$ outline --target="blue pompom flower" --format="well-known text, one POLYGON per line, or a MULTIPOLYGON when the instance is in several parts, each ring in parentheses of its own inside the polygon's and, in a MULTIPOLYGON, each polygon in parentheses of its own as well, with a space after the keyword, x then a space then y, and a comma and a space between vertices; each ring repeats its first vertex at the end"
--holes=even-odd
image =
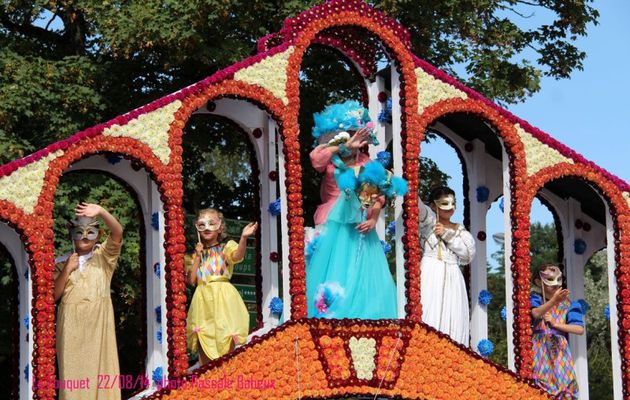
POLYGON ((153 212, 151 218, 151 225, 153 228, 153 229, 157 231, 159 228, 159 215, 157 212, 153 212))
POLYGON ((494 351, 494 347, 493 342, 487 339, 483 339, 478 342, 477 348, 479 352, 483 357, 487 357, 491 355, 494 351))
POLYGON ((390 236, 395 234, 396 226, 396 222, 394 221, 392 221, 387 225, 386 232, 389 236, 390 234, 390 236))
POLYGON ((275 217, 281 214, 281 199, 279 198, 274 201, 275 202, 270 203, 268 207, 268 211, 271 215, 275 217))
POLYGON ((28 315, 23 319, 23 323, 26 330, 30 329, 29 328, 29 325, 30 319, 28 315))
POLYGON ((492 293, 487 290, 484 289, 479 292, 478 299, 481 304, 487 306, 491 301, 493 297, 492 293))
POLYGON ((160 365, 160 367, 155 368, 152 373, 152 380, 155 385, 159 387, 162 386, 163 380, 163 369, 160 365))
POLYGON ((273 297, 271 300, 269 307, 273 315, 274 314, 281 314, 283 310, 283 302, 281 298, 277 297, 273 297))
POLYGON ((507 310, 505 306, 503 306, 500 313, 500 316, 503 321, 506 321, 507 319, 507 310))
POLYGON ((160 327, 156 332, 156 340, 161 344, 162 344, 163 336, 162 332, 162 328, 160 327))
POLYGON ((587 245, 585 241, 581 239, 576 239, 574 242, 574 250, 576 254, 580 255, 584 254, 587 248, 587 245))
POLYGON ((159 306, 155 308, 155 313, 156 321, 159 325, 161 322, 161 306, 159 306))
POLYGON ((154 272, 158 279, 160 278, 161 272, 161 267, 159 262, 157 263, 155 263, 153 268, 154 270, 154 272))
POLYGON ((392 248, 390 244, 385 241, 381 240, 381 242, 383 249, 384 253, 386 254, 390 252, 391 252, 392 248))
POLYGON ((478 202, 482 203, 488 200, 490 192, 489 188, 485 186, 478 186, 476 190, 476 197, 478 202))
POLYGON ((606 319, 606 320, 610 320, 610 306, 611 305, 607 304, 604 309, 604 315, 606 319))

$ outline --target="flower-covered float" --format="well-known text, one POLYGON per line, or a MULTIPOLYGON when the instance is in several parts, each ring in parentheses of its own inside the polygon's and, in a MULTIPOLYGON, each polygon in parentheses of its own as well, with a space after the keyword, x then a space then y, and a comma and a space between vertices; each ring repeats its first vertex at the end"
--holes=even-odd
MULTIPOLYGON (((259 40, 258 53, 193 85, 0 167, 0 239, 24 276, 19 282, 20 314, 30 316, 30 322, 19 326, 19 398, 53 399, 55 395, 55 332, 53 218, 53 199, 60 178, 68 169, 103 169, 126 180, 138 194, 148 226, 155 226, 148 236, 147 263, 158 271, 146 278, 151 295, 147 310, 163 311, 158 321, 148 320, 150 334, 160 332, 159 339, 148 341, 146 369, 149 388, 138 396, 169 399, 209 396, 220 398, 323 398, 356 395, 409 398, 547 398, 530 380, 533 353, 531 348, 529 218, 533 198, 540 195, 556 206, 565 228, 578 218, 594 229, 564 232, 565 256, 578 265, 585 249, 608 248, 610 275, 610 312, 616 397, 630 398, 630 213, 630 186, 542 132, 412 54, 407 29, 359 0, 330 1, 285 21, 282 30, 259 40), (299 130, 299 76, 302 57, 309 46, 314 43, 337 49, 355 65, 373 121, 391 96, 391 122, 383 121, 376 132, 393 145, 394 171, 409 180, 409 194, 396 203, 396 249, 399 319, 378 321, 306 319, 304 235, 299 130), (261 176, 261 244, 257 267, 257 300, 261 310, 273 309, 273 313, 258 312, 258 324, 248 344, 200 369, 189 371, 186 343, 186 302, 184 272, 184 227, 182 171, 182 130, 193 113, 224 115, 250 133, 258 161, 255 171, 261 176), (470 134, 448 137, 460 153, 467 177, 466 222, 482 247, 486 239, 483 218, 484 201, 503 195, 506 219, 506 288, 509 292, 506 315, 510 344, 510 370, 482 358, 489 347, 484 313, 477 313, 492 299, 485 292, 485 253, 470 276, 472 307, 472 349, 460 346, 421 322, 418 219, 419 154, 426 130, 441 131, 446 137, 471 120, 470 134), (571 206, 572 213, 564 213, 561 193, 571 197, 571 184, 576 182, 594 191, 594 197, 574 197, 578 202, 599 199, 599 208, 590 214, 571 206), (388 89, 374 62, 375 50, 356 32, 366 32, 381 43, 391 59, 388 89), (108 163, 104 154, 124 157, 125 163, 108 163), (279 261, 284 266, 282 292, 277 278, 279 261), (276 242, 276 218, 281 218, 280 240, 276 242), (472 166, 488 163, 485 176, 472 166), (272 214, 264 211, 279 197, 272 214), (282 309, 284 324, 273 317, 282 309), (275 181, 280 179, 280 193, 276 193, 275 181)), ((580 279, 577 275, 569 284, 579 289, 580 279)))

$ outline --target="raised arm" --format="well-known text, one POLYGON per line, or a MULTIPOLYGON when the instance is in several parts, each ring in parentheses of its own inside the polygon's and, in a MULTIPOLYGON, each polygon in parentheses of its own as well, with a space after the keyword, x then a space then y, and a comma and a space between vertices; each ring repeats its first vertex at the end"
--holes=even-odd
POLYGON ((119 221, 100 205, 82 202, 75 210, 77 216, 93 217, 100 216, 110 231, 110 238, 117 243, 121 243, 123 236, 123 228, 119 221))
POLYGON ((252 236, 256 231, 258 226, 257 222, 253 223, 250 223, 243 229, 241 237, 239 241, 238 246, 233 255, 232 254, 232 259, 236 261, 238 260, 240 261, 244 259, 245 254, 247 245, 247 241, 248 237, 252 236))

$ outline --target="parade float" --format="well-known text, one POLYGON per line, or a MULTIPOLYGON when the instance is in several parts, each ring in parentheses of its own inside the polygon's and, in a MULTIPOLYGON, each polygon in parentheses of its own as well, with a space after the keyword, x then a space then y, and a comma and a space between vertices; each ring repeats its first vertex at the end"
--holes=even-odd
MULTIPOLYGON (((106 122, 87 129, 0 168, 0 242, 8 250, 19 277, 17 292, 19 316, 30 316, 30 323, 16 325, 16 390, 21 398, 51 399, 55 397, 55 336, 53 199, 61 176, 72 170, 104 171, 127 183, 137 197, 145 223, 144 248, 147 271, 145 284, 147 316, 164 309, 160 318, 146 318, 146 389, 137 396, 166 399, 206 398, 333 398, 347 396, 391 397, 415 399, 436 398, 530 399, 548 397, 533 384, 530 303, 530 211, 534 197, 542 198, 555 212, 561 232, 568 287, 578 298, 584 291, 583 268, 590 255, 604 247, 607 253, 614 388, 615 398, 630 398, 630 225, 630 188, 628 184, 413 54, 407 29, 360 0, 332 0, 287 19, 279 32, 260 38, 256 54, 201 81, 106 122), (394 172, 409 181, 409 194, 394 203, 398 316, 396 320, 323 320, 306 318, 304 224, 302 190, 298 115, 300 108, 300 67, 306 49, 313 44, 332 47, 353 63, 365 104, 374 121, 391 98, 391 122, 381 120, 375 128, 381 144, 374 151, 392 148, 394 172), (186 285, 184 277, 185 232, 183 208, 182 135, 188 120, 194 114, 211 114, 229 119, 247 133, 256 156, 253 171, 259 180, 260 226, 255 264, 256 322, 247 344, 203 367, 191 370, 186 347, 186 285), (471 317, 471 348, 461 346, 421 322, 418 215, 419 155, 428 129, 447 139, 460 156, 465 174, 465 224, 477 240, 478 255, 470 269, 471 317), (492 363, 482 356, 487 333, 487 315, 477 294, 486 289, 486 216, 489 200, 504 198, 505 220, 506 319, 509 357, 508 368, 492 363), (390 63, 384 70, 377 65, 375 43, 386 51, 390 63), (281 206, 277 214, 266 211, 279 197, 281 206)), ((571 342, 579 378, 586 376, 586 338, 579 337, 571 342)))

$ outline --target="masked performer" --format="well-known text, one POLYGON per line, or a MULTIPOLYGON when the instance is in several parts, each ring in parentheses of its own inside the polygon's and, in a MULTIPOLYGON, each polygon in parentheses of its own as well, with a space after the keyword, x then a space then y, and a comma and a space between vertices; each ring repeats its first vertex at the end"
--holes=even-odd
POLYGON ((57 313, 57 353, 59 369, 59 399, 120 399, 120 386, 116 384, 106 385, 99 385, 99 378, 113 382, 119 378, 119 369, 113 308, 110 293, 110 284, 122 246, 123 229, 119 222, 107 210, 96 204, 81 203, 76 209, 76 218, 70 222, 70 232, 75 251, 65 261, 56 264, 54 273, 55 281, 54 300, 59 302, 57 313), (102 244, 97 244, 100 238, 99 223, 96 217, 100 217, 111 233, 102 244))
POLYGON ((307 261, 306 276, 308 311, 309 317, 328 318, 359 318, 368 319, 397 318, 396 289, 382 246, 374 227, 386 198, 405 194, 407 190, 406 180, 391 175, 378 161, 371 161, 361 148, 370 144, 377 144, 366 109, 354 100, 329 106, 322 112, 314 115, 315 125, 312 134, 320 143, 310 154, 313 167, 324 175, 321 187, 322 203, 315 213, 316 232, 312 236, 306 250, 307 261))

